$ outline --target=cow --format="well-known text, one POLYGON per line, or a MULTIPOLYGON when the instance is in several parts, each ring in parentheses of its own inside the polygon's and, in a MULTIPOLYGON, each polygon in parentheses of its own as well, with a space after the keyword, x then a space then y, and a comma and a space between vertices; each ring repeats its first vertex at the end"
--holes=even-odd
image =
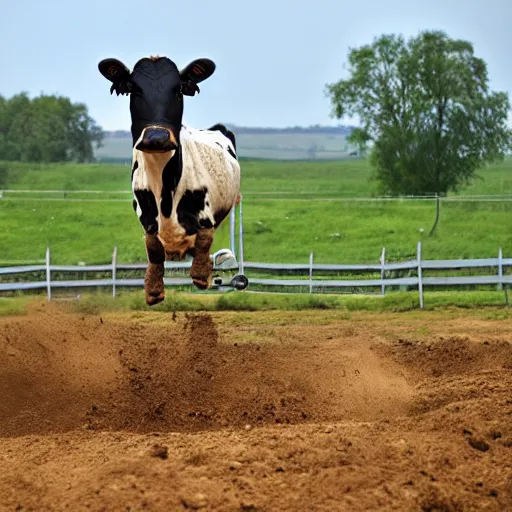
POLYGON ((205 58, 195 59, 181 71, 169 57, 153 56, 139 59, 131 72, 121 61, 111 58, 100 61, 98 67, 101 74, 112 83, 110 93, 129 95, 133 149, 132 156, 132 177, 133 207, 143 228, 148 263, 144 281, 146 303, 151 306, 159 303, 165 299, 164 276, 164 261, 182 261, 192 256, 190 275, 195 286, 203 291, 212 287, 213 266, 210 251, 215 231, 240 200, 240 170, 234 134, 220 123, 203 130, 190 127, 183 122, 184 96, 193 96, 200 91, 198 84, 211 76, 216 68, 214 61, 205 58))

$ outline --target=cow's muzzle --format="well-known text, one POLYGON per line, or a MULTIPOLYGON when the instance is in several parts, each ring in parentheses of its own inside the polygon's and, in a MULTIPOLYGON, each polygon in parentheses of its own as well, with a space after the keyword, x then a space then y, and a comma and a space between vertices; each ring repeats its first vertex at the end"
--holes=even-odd
POLYGON ((160 153, 178 149, 178 146, 175 136, 170 129, 162 127, 148 127, 144 129, 142 140, 136 145, 136 149, 148 153, 160 153))

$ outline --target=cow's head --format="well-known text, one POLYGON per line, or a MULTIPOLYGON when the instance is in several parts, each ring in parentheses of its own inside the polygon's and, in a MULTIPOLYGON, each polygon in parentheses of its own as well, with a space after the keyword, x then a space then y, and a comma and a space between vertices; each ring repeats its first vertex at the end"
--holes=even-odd
POLYGON ((152 153, 172 151, 178 147, 183 113, 183 95, 193 96, 200 90, 197 84, 211 76, 215 69, 215 64, 210 60, 205 58, 194 60, 180 72, 174 62, 166 57, 141 58, 135 65, 132 72, 120 61, 112 58, 102 60, 98 65, 100 73, 112 83, 111 93, 130 95, 131 126, 133 145, 139 150, 152 153))

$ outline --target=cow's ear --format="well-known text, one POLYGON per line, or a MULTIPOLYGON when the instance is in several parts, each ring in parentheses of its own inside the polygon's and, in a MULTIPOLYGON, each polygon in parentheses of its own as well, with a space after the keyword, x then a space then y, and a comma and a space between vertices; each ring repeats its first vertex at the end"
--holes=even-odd
POLYGON ((111 94, 115 91, 117 95, 122 94, 128 95, 131 90, 131 75, 130 71, 120 60, 109 58, 99 61, 98 68, 101 74, 107 79, 113 83, 110 90, 111 94))
POLYGON ((201 92, 197 84, 205 80, 211 76, 215 70, 216 66, 212 60, 205 58, 201 58, 193 61, 184 68, 180 73, 182 84, 182 93, 189 96, 194 96, 196 92, 201 92))

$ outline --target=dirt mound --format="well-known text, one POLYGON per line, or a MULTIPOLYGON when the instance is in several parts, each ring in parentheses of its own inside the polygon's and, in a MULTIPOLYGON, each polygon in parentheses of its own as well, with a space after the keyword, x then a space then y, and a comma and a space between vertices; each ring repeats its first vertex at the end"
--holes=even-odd
POLYGON ((296 339, 284 337, 273 343, 241 342, 220 339, 215 323, 209 315, 185 315, 159 326, 108 321, 100 317, 65 314, 49 306, 35 315, 5 323, 1 326, 0 357, 7 362, 0 371, 0 435, 39 434, 61 432, 81 427, 95 430, 166 431, 193 431, 236 426, 323 421, 354 420, 368 421, 404 413, 411 396, 411 390, 397 366, 378 357, 367 343, 333 340, 319 346, 312 343, 297 344, 296 339))
POLYGON ((290 319, 279 313, 184 315, 141 314, 140 320, 124 314, 109 319, 65 313, 53 306, 45 306, 25 317, 0 320, 0 501, 0 510, 217 510, 221 511, 312 510, 400 510, 440 512, 512 510, 512 398, 512 347, 509 321, 464 319, 445 320, 427 312, 419 318, 366 315, 352 320, 335 319, 335 313, 314 313, 325 318, 290 319), (424 332, 428 322, 429 335, 405 334, 424 332))
POLYGON ((507 370, 512 370, 512 344, 507 340, 479 340, 473 341, 468 337, 453 336, 449 337, 437 337, 422 341, 403 339, 397 340, 390 352, 400 364, 415 369, 419 374, 421 378, 428 378, 449 377, 457 375, 467 375, 479 371, 491 368, 501 368, 507 370))
MULTIPOLYGON (((509 388, 512 366, 512 343, 505 339, 485 340, 471 340, 468 336, 436 337, 421 341, 399 339, 391 346, 379 346, 380 353, 391 358, 400 365, 409 368, 409 378, 416 380, 415 397, 410 409, 411 414, 434 411, 452 403, 459 410, 477 397, 481 400, 488 400, 506 406, 512 403, 509 399, 509 388)), ((466 419, 472 416, 472 411, 468 409, 466 419)))

